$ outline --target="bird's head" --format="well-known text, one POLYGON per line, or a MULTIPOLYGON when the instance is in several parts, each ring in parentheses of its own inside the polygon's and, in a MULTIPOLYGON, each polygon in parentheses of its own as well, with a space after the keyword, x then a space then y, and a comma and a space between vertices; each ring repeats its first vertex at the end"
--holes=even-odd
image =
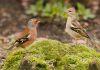
POLYGON ((75 16, 76 14, 75 8, 72 7, 68 9, 67 10, 66 12, 68 16, 75 16))
POLYGON ((28 21, 28 28, 32 28, 30 29, 35 28, 36 28, 40 22, 41 21, 35 18, 31 19, 28 21))

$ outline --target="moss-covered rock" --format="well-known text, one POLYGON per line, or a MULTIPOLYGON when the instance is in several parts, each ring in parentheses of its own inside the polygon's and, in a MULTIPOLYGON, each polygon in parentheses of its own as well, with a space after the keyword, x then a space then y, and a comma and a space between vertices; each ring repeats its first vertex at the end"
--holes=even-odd
POLYGON ((70 46, 72 45, 62 43, 58 41, 54 40, 44 39, 46 40, 38 40, 36 41, 31 45, 27 48, 26 49, 20 48, 17 49, 12 51, 9 53, 7 58, 6 59, 6 60, 2 66, 0 70, 100 70, 100 53, 97 52, 91 48, 87 47, 84 45, 70 46))

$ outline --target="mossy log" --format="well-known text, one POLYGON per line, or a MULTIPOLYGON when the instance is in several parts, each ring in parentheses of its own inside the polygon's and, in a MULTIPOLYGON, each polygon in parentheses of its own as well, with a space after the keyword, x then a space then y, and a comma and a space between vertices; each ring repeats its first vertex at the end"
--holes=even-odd
POLYGON ((10 52, 7 57, 3 65, 2 65, 0 70, 100 70, 100 53, 95 51, 94 49, 90 48, 85 45, 77 45, 73 46, 69 44, 62 43, 58 41, 54 40, 46 39, 42 40, 38 40, 36 41, 27 48, 26 49, 20 48, 18 48, 10 52))

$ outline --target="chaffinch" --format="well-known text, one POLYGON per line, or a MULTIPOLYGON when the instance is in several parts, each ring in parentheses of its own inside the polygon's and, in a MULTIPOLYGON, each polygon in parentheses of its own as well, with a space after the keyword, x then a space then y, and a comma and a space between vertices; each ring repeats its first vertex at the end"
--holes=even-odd
POLYGON ((28 27, 23 30, 18 37, 19 38, 15 40, 8 49, 9 50, 16 46, 17 47, 21 46, 22 47, 24 48, 28 46, 34 42, 36 40, 37 36, 37 29, 38 25, 40 22, 38 19, 34 18, 32 20, 31 18, 28 22, 28 27))
POLYGON ((72 37, 76 39, 79 39, 85 37, 86 38, 90 38, 88 34, 87 34, 85 30, 80 24, 77 19, 76 13, 74 8, 70 8, 67 10, 68 18, 66 24, 65 32, 66 32, 72 37))
POLYGON ((77 18, 77 14, 76 13, 75 8, 71 7, 73 8, 69 8, 66 12, 68 16, 66 24, 65 32, 66 32, 72 37, 76 40, 81 39, 86 39, 89 40, 93 45, 93 41, 90 37, 86 31, 81 25, 77 18))

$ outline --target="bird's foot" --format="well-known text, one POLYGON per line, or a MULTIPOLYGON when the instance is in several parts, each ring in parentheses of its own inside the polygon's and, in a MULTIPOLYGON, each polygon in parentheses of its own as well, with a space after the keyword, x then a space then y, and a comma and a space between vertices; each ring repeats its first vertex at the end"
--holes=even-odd
POLYGON ((81 44, 86 44, 86 41, 82 40, 72 40, 72 45, 75 45, 73 46, 81 44))

